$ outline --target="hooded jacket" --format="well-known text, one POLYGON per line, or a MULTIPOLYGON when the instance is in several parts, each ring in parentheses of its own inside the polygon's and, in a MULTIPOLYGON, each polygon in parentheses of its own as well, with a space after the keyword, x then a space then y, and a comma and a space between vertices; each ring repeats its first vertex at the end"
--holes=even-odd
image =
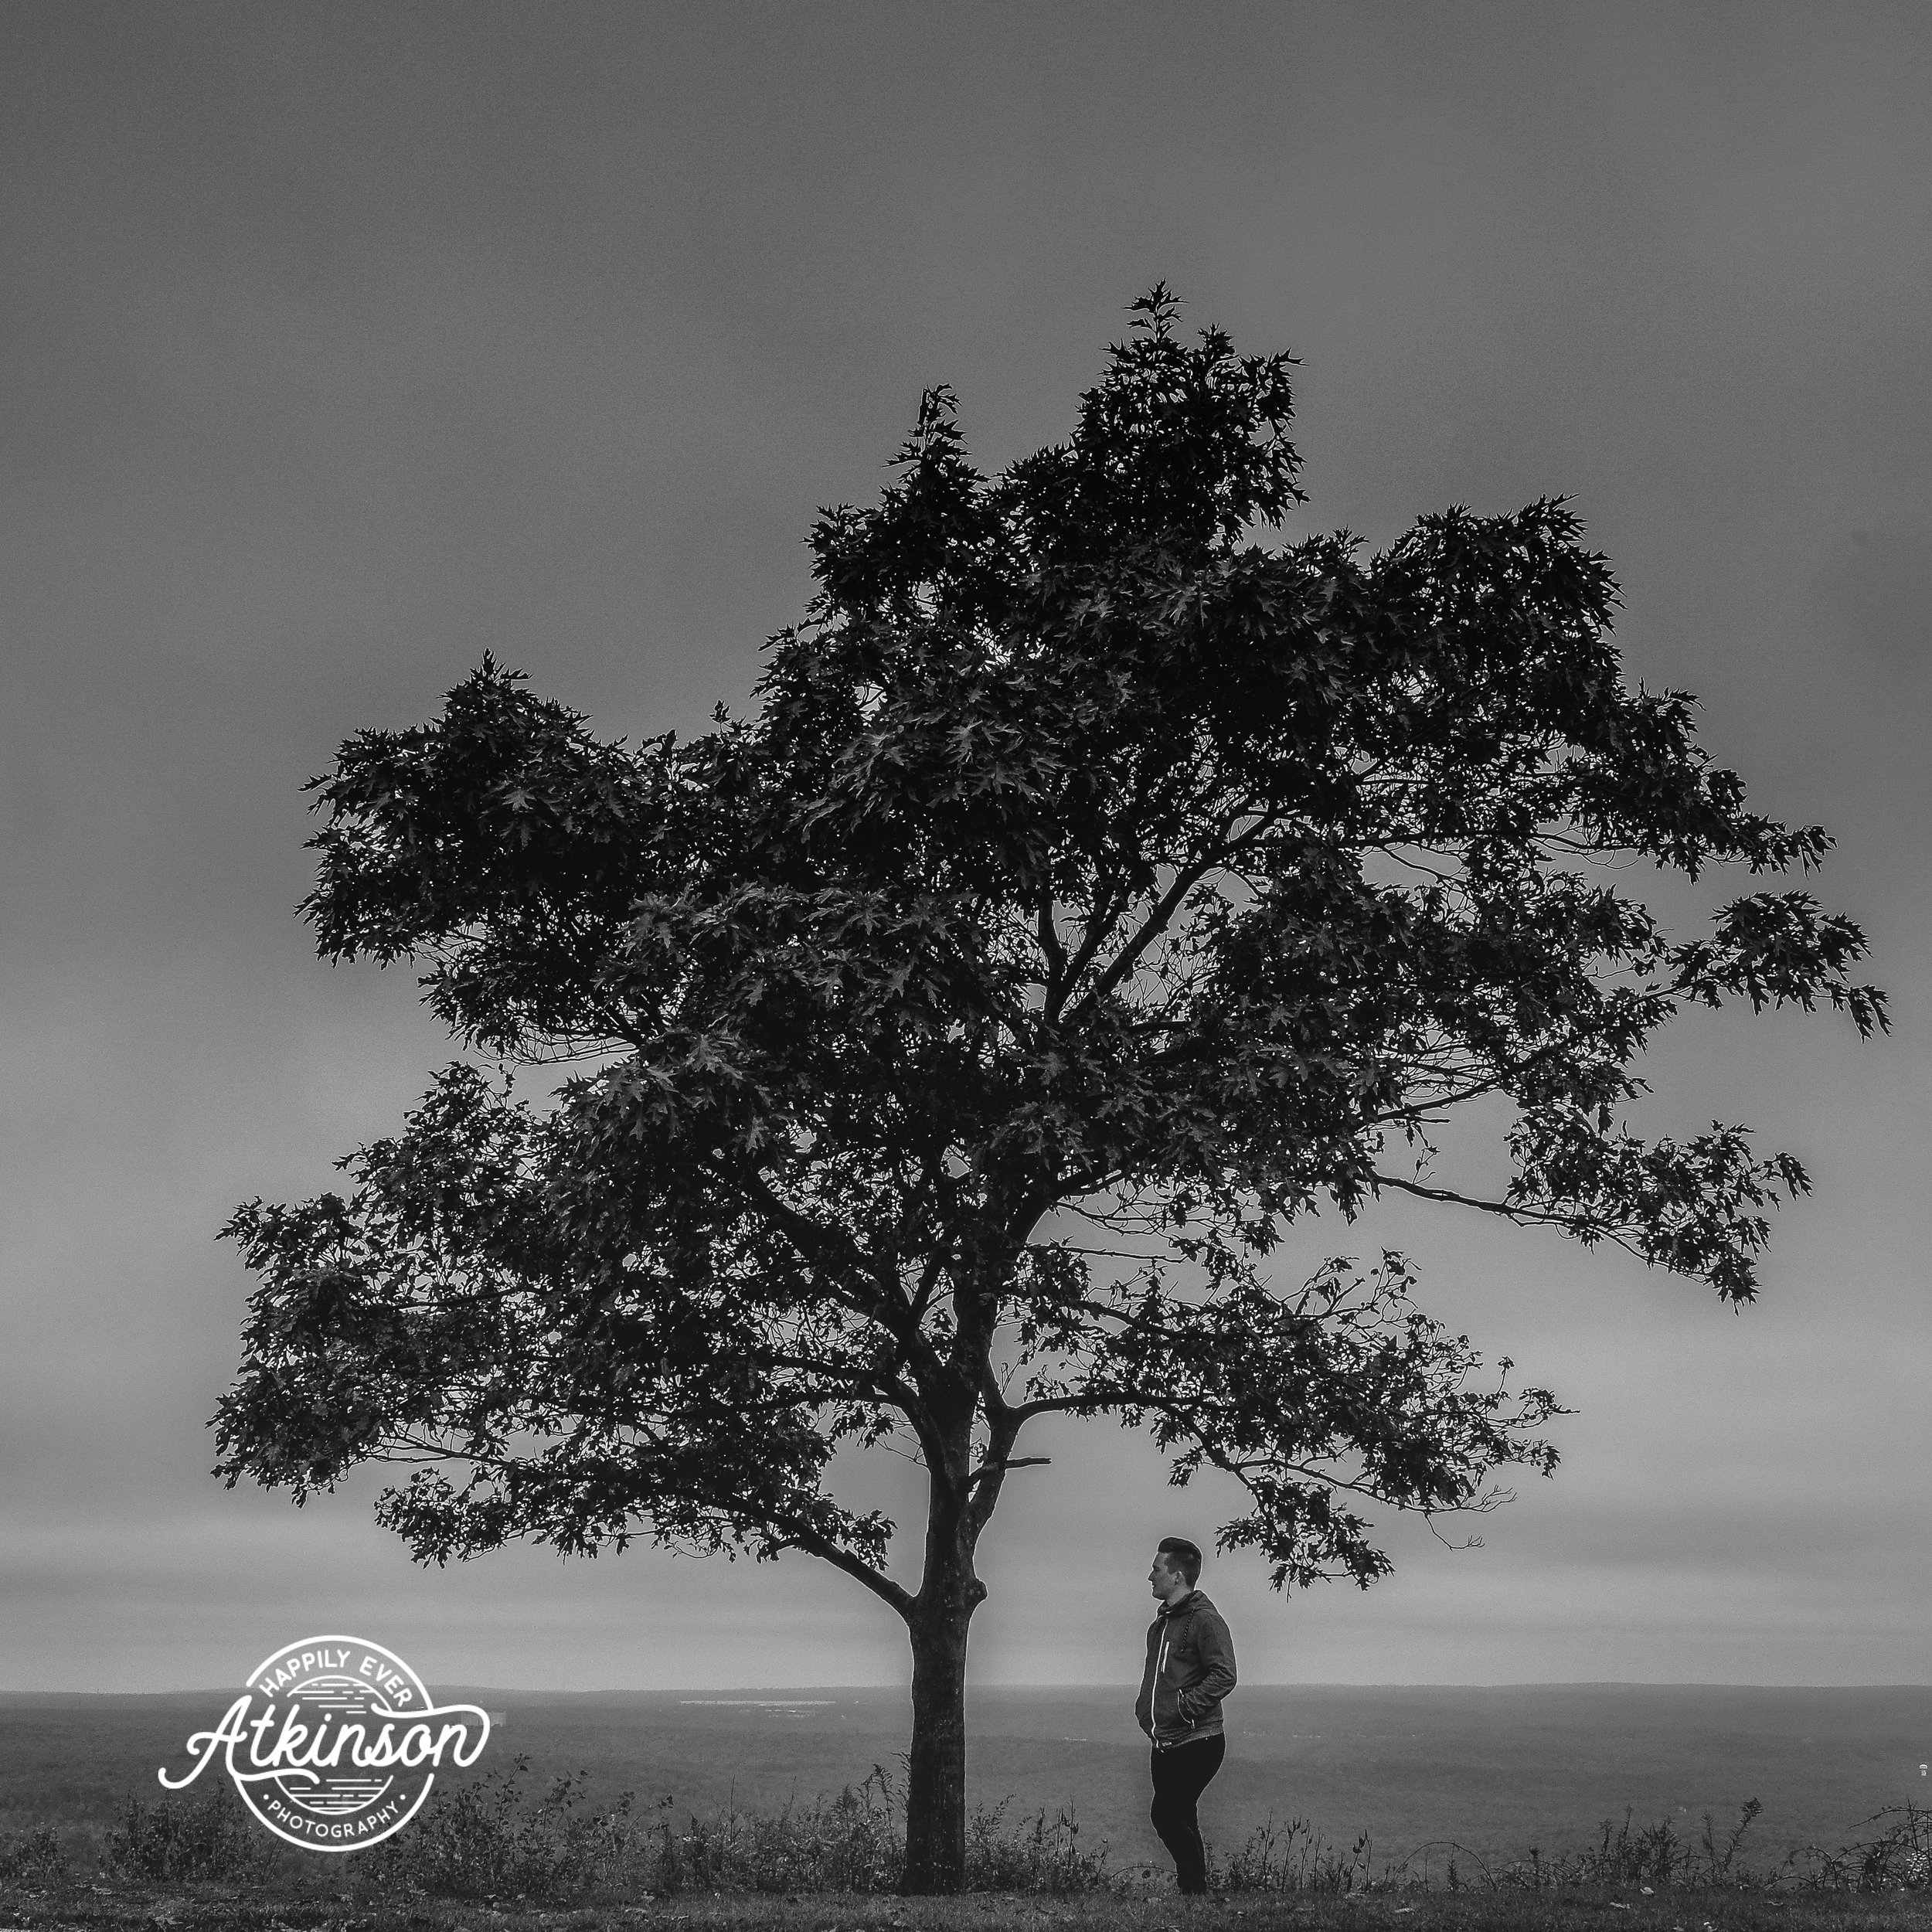
POLYGON ((1145 1669, 1135 1709, 1136 1721, 1159 1750, 1223 1733, 1221 1701, 1236 1683, 1235 1658, 1227 1625, 1209 1599, 1197 1589, 1172 1606, 1163 1605, 1148 1632, 1145 1669))

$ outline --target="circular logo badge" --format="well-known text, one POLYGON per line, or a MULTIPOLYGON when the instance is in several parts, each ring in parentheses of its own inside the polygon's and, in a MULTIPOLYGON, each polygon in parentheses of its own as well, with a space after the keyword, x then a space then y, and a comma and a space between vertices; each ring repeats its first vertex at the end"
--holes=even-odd
POLYGON ((159 1777, 172 1790, 189 1784, 219 1755, 245 1804, 260 1823, 289 1843, 325 1852, 355 1850, 379 1842, 406 1825, 427 1798, 439 1767, 473 1764, 488 1739, 488 1713, 471 1704, 435 1705, 418 1675, 387 1648, 345 1634, 305 1638, 274 1652, 247 1679, 247 1694, 234 1702, 216 1730, 196 1733, 187 1741, 199 1760, 184 1778, 159 1777))

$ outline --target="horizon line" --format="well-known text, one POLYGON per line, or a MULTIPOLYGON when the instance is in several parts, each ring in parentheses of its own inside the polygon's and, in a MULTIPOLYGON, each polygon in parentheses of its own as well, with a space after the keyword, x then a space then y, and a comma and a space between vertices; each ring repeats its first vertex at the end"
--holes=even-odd
MULTIPOLYGON (((1262 1680, 1245 1682, 1240 1688, 1253 1691, 1505 1691, 1622 1690, 1808 1692, 1932 1690, 1932 1681, 1895 1680, 1792 1683, 1710 1679, 1553 1679, 1471 1680, 1262 1680)), ((701 1702, 723 1697, 772 1702, 798 1693, 868 1697, 910 1697, 910 1685, 872 1683, 696 1685, 671 1687, 605 1686, 576 1689, 448 1681, 444 1690, 499 1697, 554 1699, 648 1698, 701 1702)), ((0 1700, 28 1699, 189 1698, 232 1695, 235 1685, 151 1689, 0 1687, 0 1700)), ((967 1685, 968 1698, 978 1692, 1030 1692, 1058 1695, 1080 1692, 1132 1693, 1138 1686, 1132 1679, 1080 1682, 1004 1680, 967 1685)))

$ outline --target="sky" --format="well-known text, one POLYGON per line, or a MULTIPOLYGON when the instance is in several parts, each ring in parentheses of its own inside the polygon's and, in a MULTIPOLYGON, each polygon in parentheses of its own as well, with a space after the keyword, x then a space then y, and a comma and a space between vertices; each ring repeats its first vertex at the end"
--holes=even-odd
MULTIPOLYGON (((1250 1682, 1932 1682, 1928 1123, 1928 619, 1932 617, 1932 14, 1916 7, 355 5, 25 2, 0 10, 0 351, 5 386, 0 604, 0 1690, 230 1686, 278 1644, 345 1629, 398 1651, 430 1682, 588 1689, 905 1682, 903 1628, 858 1586, 800 1556, 762 1566, 639 1549, 585 1563, 527 1549, 426 1572, 372 1522, 372 1481, 308 1505, 213 1481, 208 1417, 235 1369, 247 1277, 216 1233, 238 1202, 319 1192, 336 1157, 393 1128, 450 1050, 403 970, 323 966, 294 910, 311 877, 304 783, 353 730, 422 721, 488 650, 612 735, 701 728, 715 702, 746 702, 767 635, 801 613, 818 506, 869 500, 927 384, 953 384, 974 450, 991 467, 1062 436, 1134 296, 1162 277, 1246 351, 1295 353, 1306 532, 1346 526, 1376 545, 1452 502, 1492 513, 1567 492, 1624 586, 1618 635, 1632 678, 1698 693, 1703 736, 1767 810, 1837 836, 1820 895, 1866 926, 1896 1025, 1873 1043, 1832 1015, 1704 1016, 1672 1029, 1646 1065, 1656 1128, 1742 1119, 1808 1163, 1816 1193, 1781 1216, 1759 1304, 1740 1313, 1626 1259, 1410 1202, 1306 1233, 1311 1253, 1410 1251, 1431 1309, 1566 1400, 1559 1473, 1447 1538, 1382 1512, 1394 1577, 1278 1599, 1245 1556, 1207 1570, 1250 1682)), ((1118 1682, 1137 1675, 1151 1544, 1165 1533, 1209 1542, 1229 1499, 1168 1487, 1158 1454, 1104 1423, 1042 1425, 981 1547, 977 1682, 1118 1682)), ((851 1474, 856 1494, 917 1504, 904 1469, 851 1474)))

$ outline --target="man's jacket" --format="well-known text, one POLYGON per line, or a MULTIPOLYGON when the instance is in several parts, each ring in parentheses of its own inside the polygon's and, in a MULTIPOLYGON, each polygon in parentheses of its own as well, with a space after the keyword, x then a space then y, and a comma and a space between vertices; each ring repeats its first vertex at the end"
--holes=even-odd
POLYGON ((1148 1633, 1145 1671, 1134 1709, 1137 1720, 1158 1750, 1223 1733, 1221 1702, 1236 1682, 1235 1659, 1228 1627, 1209 1599, 1196 1589, 1172 1606, 1163 1606, 1148 1633))

